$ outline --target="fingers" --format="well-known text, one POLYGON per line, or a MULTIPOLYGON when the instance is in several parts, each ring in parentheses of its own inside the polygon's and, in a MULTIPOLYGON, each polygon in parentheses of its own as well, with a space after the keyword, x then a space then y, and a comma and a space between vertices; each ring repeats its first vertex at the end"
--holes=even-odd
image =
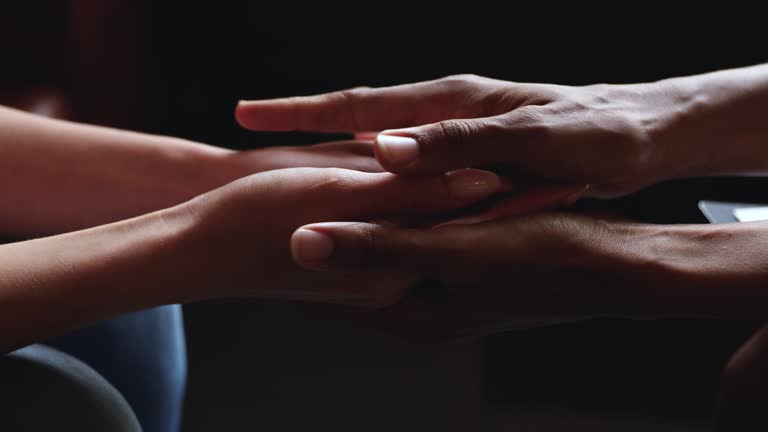
MULTIPOLYGON (((251 160, 255 161, 254 166, 258 166, 259 171, 294 167, 341 168, 366 172, 380 173, 385 171, 374 157, 373 152, 373 146, 371 142, 355 141, 341 141, 325 143, 304 147, 272 147, 259 150, 251 160)), ((237 156, 250 157, 251 153, 244 153, 237 156)))
POLYGON ((236 108, 236 118, 243 127, 253 130, 284 131, 296 130, 322 132, 361 132, 406 127, 433 122, 448 118, 476 116, 483 103, 478 89, 483 85, 480 79, 450 77, 439 80, 380 88, 359 88, 312 96, 295 97, 256 101, 241 101, 236 108))
POLYGON ((501 183, 497 175, 488 171, 466 169, 431 177, 407 178, 388 173, 369 173, 337 168, 289 168, 260 173, 243 179, 232 186, 262 202, 265 207, 296 209, 285 216, 300 221, 304 221, 365 220, 401 216, 420 216, 442 214, 473 205, 490 197, 499 191, 501 183))
POLYGON ((378 135, 375 144, 376 156, 383 167, 394 173, 405 175, 422 175, 439 173, 461 168, 500 165, 519 170, 518 174, 525 175, 541 156, 548 154, 547 144, 551 141, 546 126, 537 107, 524 107, 505 115, 485 118, 453 119, 406 129, 384 131, 378 135))
POLYGON ((302 167, 333 168, 342 167, 345 169, 371 173, 382 173, 386 171, 381 166, 374 158, 349 154, 340 154, 334 155, 333 153, 321 154, 305 154, 298 155, 300 157, 291 158, 292 154, 285 154, 284 159, 276 158, 272 161, 275 169, 291 167, 302 167))
POLYGON ((447 215, 428 215, 424 218, 409 216, 389 218, 378 218, 373 221, 385 225, 394 225, 402 227, 430 227, 435 228, 453 225, 465 225, 476 224, 570 206, 582 196, 587 187, 568 185, 546 185, 530 187, 523 189, 516 189, 502 178, 502 185, 498 195, 507 197, 497 198, 493 197, 480 205, 462 209, 447 215), (509 194, 515 192, 514 196, 509 194))
MULTIPOLYGON (((445 276, 461 277, 469 275, 474 279, 485 277, 492 278, 494 273, 500 272, 507 274, 519 266, 535 260, 540 251, 531 249, 531 242, 537 234, 532 232, 541 228, 534 225, 528 226, 527 221, 520 219, 492 222, 480 225, 457 225, 434 229, 409 229, 368 223, 348 222, 317 223, 303 226, 295 231, 291 239, 291 248, 294 259, 298 264, 311 269, 363 272, 402 272, 440 277, 445 276)), ((550 262, 559 257, 549 257, 550 262)))
POLYGON ((592 260, 595 251, 614 243, 616 239, 597 231, 593 220, 576 215, 551 213, 513 218, 473 225, 454 225, 430 229, 409 229, 368 223, 346 222, 317 223, 303 226, 294 232, 291 243, 294 258, 298 264, 308 268, 325 270, 360 271, 400 271, 437 277, 443 276, 470 277, 474 280, 499 276, 506 277, 516 271, 533 272, 551 268, 563 270, 572 269, 583 271, 587 268, 599 267, 607 262, 592 260), (315 248, 312 243, 323 244, 322 248, 315 248))
POLYGON ((463 208, 487 199, 499 191, 501 182, 497 175, 488 171, 466 169, 428 178, 405 178, 388 173, 376 174, 353 173, 353 176, 358 178, 344 183, 340 189, 328 195, 327 199, 335 200, 350 208, 349 213, 356 214, 360 217, 381 217, 405 215, 411 216, 439 214, 463 208))
POLYGON ((460 224, 476 224, 506 218, 569 206, 582 197, 589 185, 543 185, 529 188, 517 194, 501 200, 482 212, 462 217, 454 218, 444 222, 432 225, 437 227, 460 224))
POLYGON ((316 144, 312 146, 294 148, 298 157, 284 161, 284 166, 326 167, 331 168, 336 167, 372 173, 386 172, 374 156, 373 145, 371 141, 353 140, 316 144))
POLYGON ((466 237, 468 230, 452 229, 450 235, 443 235, 449 230, 436 230, 429 232, 421 230, 404 229, 367 223, 343 222, 331 222, 304 226, 295 231, 291 239, 291 249, 294 260, 304 267, 318 269, 335 269, 349 271, 417 272, 422 274, 441 270, 464 257, 469 252, 456 245, 465 245, 470 238, 456 238, 463 233, 466 237))
POLYGON ((369 157, 374 157, 373 138, 369 139, 355 138, 355 140, 337 141, 320 143, 305 147, 294 147, 304 151, 311 151, 320 153, 331 152, 340 152, 369 157))

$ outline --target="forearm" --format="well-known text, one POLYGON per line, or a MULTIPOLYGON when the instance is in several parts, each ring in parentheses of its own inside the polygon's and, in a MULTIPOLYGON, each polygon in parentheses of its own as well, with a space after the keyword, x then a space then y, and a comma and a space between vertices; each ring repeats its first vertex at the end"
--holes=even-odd
POLYGON ((671 110, 653 121, 656 137, 665 150, 662 154, 678 166, 672 177, 690 177, 720 175, 738 175, 768 173, 768 78, 768 64, 716 72, 702 75, 666 80, 653 84, 655 91, 665 92, 671 99, 671 110))
POLYGON ((601 248, 600 258, 591 262, 600 262, 601 271, 620 274, 621 284, 612 291, 610 303, 631 315, 643 317, 654 316, 722 318, 733 319, 764 319, 768 313, 768 223, 745 223, 744 224, 668 226, 634 224, 616 225, 611 229, 625 231, 621 237, 632 241, 616 242, 601 248))
POLYGON ((180 203, 194 196, 222 185, 247 173, 229 163, 233 152, 175 138, 151 135, 47 119, 0 107, 0 235, 23 237, 47 235, 95 226, 128 218, 180 203))
POLYGON ((182 283, 184 270, 175 264, 178 258, 177 244, 190 223, 190 217, 177 208, 150 214, 126 221, 74 233, 0 246, 0 349, 1 353, 85 325, 120 314, 158 305, 195 300, 200 292, 191 284, 182 283))

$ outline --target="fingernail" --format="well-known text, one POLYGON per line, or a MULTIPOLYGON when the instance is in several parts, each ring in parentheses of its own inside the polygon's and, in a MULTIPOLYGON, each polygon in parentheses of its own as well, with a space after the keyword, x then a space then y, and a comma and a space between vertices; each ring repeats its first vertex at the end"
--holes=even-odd
POLYGON ((331 237, 323 233, 314 230, 306 229, 300 229, 295 232, 291 238, 291 249, 293 257, 298 261, 307 262, 321 261, 327 259, 332 253, 334 249, 334 243, 331 237))
POLYGON ((472 200, 487 197, 498 191, 501 186, 500 178, 495 174, 489 171, 470 169, 464 169, 447 173, 446 176, 449 187, 453 195, 461 199, 472 200))
POLYGON ((390 163, 399 166, 405 166, 409 165, 417 159, 419 155, 419 146, 416 140, 412 138, 385 134, 379 134, 376 139, 376 145, 379 151, 380 155, 390 163))

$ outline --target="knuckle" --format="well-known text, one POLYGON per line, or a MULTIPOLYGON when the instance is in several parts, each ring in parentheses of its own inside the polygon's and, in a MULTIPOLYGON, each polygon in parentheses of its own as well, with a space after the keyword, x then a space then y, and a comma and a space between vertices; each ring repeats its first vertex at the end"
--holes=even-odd
POLYGON ((535 105, 526 105, 515 110, 514 112, 515 116, 513 118, 516 123, 521 126, 534 125, 538 124, 543 123, 544 113, 540 107, 535 105))
POLYGON ((505 131, 516 131, 524 139, 533 143, 544 141, 550 138, 554 132, 554 128, 540 108, 535 106, 524 106, 514 111, 508 116, 504 117, 499 123, 499 128, 505 131))
POLYGON ((366 93, 372 90, 373 88, 369 86, 358 86, 348 89, 347 91, 358 93, 366 93))
POLYGON ((323 168, 313 168, 309 167, 311 168, 306 168, 308 172, 314 174, 318 177, 327 179, 342 180, 348 175, 348 171, 342 168, 335 167, 323 168))
POLYGON ((365 87, 358 87, 347 89, 326 95, 327 101, 330 105, 334 105, 338 107, 338 111, 332 110, 323 110, 317 114, 324 118, 318 120, 329 122, 337 122, 340 114, 347 118, 351 123, 350 127, 357 129, 359 128, 359 108, 363 99, 371 90, 365 87))
POLYGON ((364 224, 362 223, 357 226, 358 234, 360 239, 364 245, 367 251, 372 251, 376 249, 377 231, 372 224, 364 224))
POLYGON ((355 172, 340 168, 301 168, 304 172, 305 178, 315 178, 308 187, 305 192, 311 195, 318 194, 338 193, 345 192, 355 187, 358 182, 355 176, 355 172))
POLYGON ((375 263, 378 253, 378 240, 379 230, 376 225, 362 222, 353 224, 349 229, 354 233, 355 251, 355 257, 359 264, 365 263, 370 264, 375 263))
POLYGON ((480 116, 485 117, 489 117, 512 110, 517 106, 519 106, 519 96, 505 87, 492 87, 490 91, 483 95, 479 100, 480 116))
POLYGON ((441 81, 446 84, 455 87, 469 88, 474 87, 482 83, 485 78, 479 76, 474 74, 458 74, 452 75, 442 78, 441 81))
POLYGON ((343 102, 348 103, 354 103, 360 99, 363 95, 363 93, 367 90, 361 87, 355 87, 357 88, 352 88, 338 91, 336 94, 336 98, 343 102))
POLYGON ((259 173, 251 174, 238 180, 224 187, 241 188, 245 191, 256 193, 267 188, 274 190, 285 190, 289 183, 285 176, 278 170, 259 173))
POLYGON ((477 76, 473 74, 467 73, 463 73, 465 74, 455 74, 444 77, 442 80, 448 82, 468 82, 472 80, 477 78, 477 76))
POLYGON ((446 147, 458 149, 464 146, 476 130, 476 126, 471 122, 463 120, 445 120, 438 123, 439 133, 444 140, 446 147))
POLYGON ((350 104, 354 104, 359 98, 362 90, 358 88, 352 88, 350 89, 345 89, 340 91, 336 93, 338 99, 344 103, 350 104))

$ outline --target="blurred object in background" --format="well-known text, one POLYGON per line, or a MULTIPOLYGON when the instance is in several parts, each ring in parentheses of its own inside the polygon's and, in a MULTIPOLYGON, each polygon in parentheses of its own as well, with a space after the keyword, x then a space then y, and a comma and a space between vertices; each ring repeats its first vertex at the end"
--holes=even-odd
POLYGON ((0 50, 5 60, 0 73, 0 103, 47 116, 127 128, 139 128, 143 125, 142 104, 141 27, 139 22, 141 2, 98 2, 86 0, 57 1, 53 0, 7 1, 0 19, 0 50))

